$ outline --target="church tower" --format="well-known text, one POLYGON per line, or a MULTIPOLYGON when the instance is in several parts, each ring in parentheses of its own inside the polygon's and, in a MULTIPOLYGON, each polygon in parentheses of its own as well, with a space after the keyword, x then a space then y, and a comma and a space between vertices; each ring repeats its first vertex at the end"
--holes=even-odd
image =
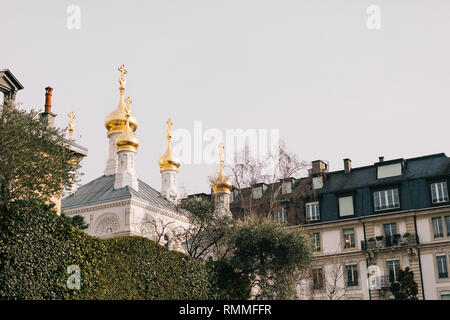
POLYGON ((172 129, 173 124, 170 118, 166 123, 168 124, 167 133, 168 144, 166 152, 163 155, 158 162, 160 168, 161 178, 161 194, 169 200, 176 203, 178 199, 177 181, 177 177, 178 169, 180 165, 180 161, 173 153, 171 149, 172 129))
POLYGON ((213 195, 215 204, 214 214, 221 215, 227 215, 231 216, 230 205, 230 196, 232 188, 232 184, 230 180, 226 176, 223 169, 224 159, 224 146, 222 142, 219 146, 219 156, 220 170, 218 175, 216 179, 212 182, 211 186, 213 191, 213 195))
MULTIPOLYGON (((113 175, 117 172, 118 166, 118 156, 116 148, 116 139, 122 132, 125 128, 126 122, 126 109, 124 96, 126 80, 124 75, 128 73, 123 64, 118 69, 121 73, 119 81, 120 99, 117 108, 108 115, 105 120, 105 126, 107 130, 107 136, 109 140, 109 152, 105 170, 104 173, 107 176, 113 175)), ((130 113, 129 118, 129 126, 132 131, 136 131, 138 123, 134 115, 130 113)))
POLYGON ((128 97, 125 101, 127 105, 125 112, 126 122, 124 131, 117 138, 115 143, 117 150, 118 165, 115 177, 114 189, 118 189, 127 186, 131 186, 135 191, 139 191, 138 186, 138 181, 135 168, 135 157, 139 143, 130 127, 130 123, 131 113, 130 109, 131 99, 128 97))

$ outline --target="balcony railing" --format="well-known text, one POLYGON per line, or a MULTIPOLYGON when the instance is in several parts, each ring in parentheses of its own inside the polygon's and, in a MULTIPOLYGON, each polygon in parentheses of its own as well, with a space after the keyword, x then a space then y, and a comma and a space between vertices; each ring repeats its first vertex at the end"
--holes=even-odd
POLYGON ((412 246, 418 244, 418 236, 415 234, 410 234, 406 236, 404 235, 398 235, 382 237, 373 238, 372 240, 365 241, 361 241, 361 246, 362 250, 373 250, 382 249, 397 248, 407 246, 412 246))
POLYGON ((376 289, 388 289, 391 287, 391 283, 390 278, 388 275, 383 275, 381 276, 377 276, 371 279, 371 281, 369 284, 369 289, 373 290, 376 289))

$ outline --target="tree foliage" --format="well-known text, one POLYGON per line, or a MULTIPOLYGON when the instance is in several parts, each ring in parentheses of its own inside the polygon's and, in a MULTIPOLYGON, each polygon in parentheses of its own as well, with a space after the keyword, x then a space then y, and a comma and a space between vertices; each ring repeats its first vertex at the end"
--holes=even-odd
POLYGON ((61 213, 61 217, 68 223, 73 225, 81 230, 84 230, 88 228, 89 226, 89 225, 85 223, 84 218, 83 216, 77 215, 70 217, 66 215, 63 213, 61 213))
POLYGON ((71 151, 64 147, 67 142, 64 138, 63 130, 48 127, 34 110, 29 112, 15 108, 11 103, 3 106, 0 115, 0 206, 5 208, 14 201, 22 199, 41 199, 48 202, 53 196, 59 196, 64 188, 69 189, 76 180, 77 163, 69 161, 72 156, 71 151))
POLYGON ((19 200, 12 203, 6 213, 3 208, 0 212, 0 299, 232 299, 230 287, 222 279, 229 276, 217 274, 221 269, 178 252, 170 251, 150 240, 142 237, 125 237, 103 240, 89 236, 62 217, 58 216, 51 206, 38 201, 25 201, 19 200), (79 266, 81 285, 79 290, 68 288, 67 281, 71 275, 67 270, 70 265, 79 266))
POLYGON ((241 276, 248 279, 252 288, 255 288, 255 298, 264 299, 290 299, 296 296, 295 284, 301 271, 308 267, 311 260, 310 238, 300 229, 288 230, 279 223, 268 218, 252 218, 245 221, 238 222, 230 240, 229 245, 233 250, 230 263, 241 276))
POLYGON ((214 203, 209 199, 195 197, 183 201, 180 206, 180 209, 190 211, 190 227, 184 229, 178 234, 179 240, 186 244, 187 253, 194 258, 203 258, 209 255, 216 255, 225 256, 228 252, 226 245, 227 237, 231 232, 234 222, 231 217, 214 215, 214 203))
POLYGON ((414 280, 414 274, 409 267, 406 267, 405 270, 399 270, 397 277, 397 281, 391 284, 391 291, 394 296, 396 300, 417 300, 418 289, 418 285, 414 280))

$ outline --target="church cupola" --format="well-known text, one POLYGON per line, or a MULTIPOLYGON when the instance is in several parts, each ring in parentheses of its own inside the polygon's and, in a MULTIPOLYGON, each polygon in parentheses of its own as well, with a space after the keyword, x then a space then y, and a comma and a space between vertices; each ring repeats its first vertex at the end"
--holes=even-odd
POLYGON ((232 184, 225 174, 223 169, 224 161, 224 146, 222 142, 219 146, 219 159, 220 169, 217 178, 212 181, 211 187, 213 191, 213 195, 215 206, 214 214, 223 215, 232 215, 229 207, 230 203, 230 196, 232 188, 232 184))
POLYGON ((114 187, 116 189, 128 186, 132 188, 136 191, 138 191, 138 182, 135 167, 135 158, 139 143, 134 133, 131 128, 130 123, 131 113, 130 109, 131 99, 128 97, 125 101, 127 104, 125 118, 126 118, 125 127, 122 133, 117 138, 115 144, 117 151, 118 164, 114 187))
POLYGON ((171 201, 176 202, 178 199, 177 181, 177 177, 178 169, 180 165, 180 161, 173 153, 171 149, 172 129, 173 124, 170 118, 166 123, 168 124, 167 132, 167 136, 168 144, 167 149, 163 156, 159 159, 158 164, 160 168, 161 176, 161 194, 165 197, 171 201))
MULTIPOLYGON (((121 75, 119 79, 119 86, 120 96, 119 103, 116 109, 107 116, 105 120, 105 126, 107 130, 107 136, 109 140, 109 153, 107 161, 106 168, 104 174, 107 175, 112 175, 116 173, 118 164, 117 161, 117 156, 115 143, 117 138, 122 132, 125 128, 127 119, 126 118, 126 108, 124 96, 126 80, 124 75, 128 73, 123 64, 117 69, 120 71, 121 75)), ((132 131, 136 131, 138 123, 136 119, 131 112, 129 115, 129 126, 132 131)))

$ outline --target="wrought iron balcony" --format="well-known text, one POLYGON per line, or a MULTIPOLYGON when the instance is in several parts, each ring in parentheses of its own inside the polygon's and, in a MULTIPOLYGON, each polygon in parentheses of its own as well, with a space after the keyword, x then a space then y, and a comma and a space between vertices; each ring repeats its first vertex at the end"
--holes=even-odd
POLYGON ((419 241, 417 234, 408 234, 407 236, 398 234, 393 236, 383 236, 370 239, 367 241, 361 241, 361 246, 362 250, 377 250, 398 248, 417 245, 419 241))
POLYGON ((369 288, 372 290, 377 289, 377 290, 382 289, 388 289, 391 287, 391 283, 390 278, 388 275, 384 275, 380 276, 377 276, 373 278, 369 284, 369 288))

